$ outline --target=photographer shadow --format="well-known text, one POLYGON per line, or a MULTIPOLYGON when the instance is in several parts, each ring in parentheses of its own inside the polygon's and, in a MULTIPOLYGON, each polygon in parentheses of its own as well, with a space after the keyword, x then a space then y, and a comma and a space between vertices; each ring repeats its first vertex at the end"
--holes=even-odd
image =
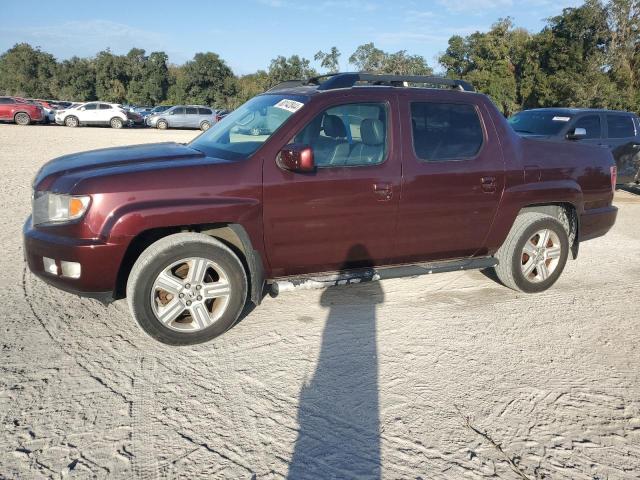
MULTIPOLYGON (((384 294, 379 282, 374 282, 348 289, 337 287, 328 288, 321 296, 321 305, 329 309, 316 368, 313 377, 301 390, 298 413, 299 430, 288 474, 288 479, 319 478, 326 479, 352 477, 372 479, 380 478, 380 434, 378 384, 378 362, 376 338, 376 305, 384 301, 384 294)), ((350 249, 343 269, 371 267, 372 263, 364 246, 356 245, 350 249)))

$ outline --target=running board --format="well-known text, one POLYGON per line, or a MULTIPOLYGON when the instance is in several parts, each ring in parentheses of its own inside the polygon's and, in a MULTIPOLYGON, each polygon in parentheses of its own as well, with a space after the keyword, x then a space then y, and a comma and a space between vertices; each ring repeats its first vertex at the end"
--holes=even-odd
POLYGON ((298 290, 321 289, 333 286, 353 284, 376 281, 387 279, 419 276, 431 274, 465 270, 482 269, 496 266, 498 262, 494 257, 481 257, 483 258, 468 259, 385 267, 350 270, 337 273, 294 277, 286 277, 269 282, 272 294, 276 296, 283 292, 298 290))

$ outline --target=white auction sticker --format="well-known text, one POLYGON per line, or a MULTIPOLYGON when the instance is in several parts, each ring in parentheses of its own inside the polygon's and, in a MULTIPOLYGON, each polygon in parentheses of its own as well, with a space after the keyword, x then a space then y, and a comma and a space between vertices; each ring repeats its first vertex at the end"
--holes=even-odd
POLYGON ((300 102, 294 101, 296 100, 283 99, 273 106, 282 109, 294 113, 304 106, 304 104, 300 102))
POLYGON ((554 116, 552 120, 555 121, 563 122, 567 122, 571 120, 571 117, 558 116, 554 116))

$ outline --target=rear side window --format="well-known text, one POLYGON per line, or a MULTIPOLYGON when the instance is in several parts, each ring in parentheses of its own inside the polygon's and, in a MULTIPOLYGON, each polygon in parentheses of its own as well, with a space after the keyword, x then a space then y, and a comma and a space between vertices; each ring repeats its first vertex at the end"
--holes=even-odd
POLYGON ((201 115, 212 115, 212 111, 210 109, 204 108, 198 108, 198 114, 201 115))
POLYGON ((112 108, 110 105, 106 104, 99 104, 99 109, 104 110, 108 110, 112 108))
POLYGON ((608 133, 608 138, 627 138, 636 136, 635 129, 632 118, 630 116, 620 115, 607 115, 608 133))
POLYGON ((576 128, 584 128, 587 133, 585 139, 596 139, 601 137, 601 123, 599 115, 589 115, 581 118, 577 120, 574 126, 574 132, 576 128))
POLYGON ((387 146, 387 117, 385 104, 373 103, 356 103, 331 107, 318 115, 302 130, 294 137, 293 142, 307 144, 313 148, 315 164, 321 168, 376 165, 384 162, 387 146))
POLYGON ((417 102, 411 104, 411 118, 415 153, 419 159, 429 162, 466 159, 474 157, 479 151, 483 143, 483 130, 475 107, 469 104, 454 104, 417 102))
POLYGON ((193 107, 187 107, 186 110, 186 114, 193 115, 197 115, 198 113, 198 109, 193 107))
POLYGON ((10 104, 14 103, 13 100, 10 99, 5 97, 6 98, 1 98, 0 96, 0 104, 10 104))

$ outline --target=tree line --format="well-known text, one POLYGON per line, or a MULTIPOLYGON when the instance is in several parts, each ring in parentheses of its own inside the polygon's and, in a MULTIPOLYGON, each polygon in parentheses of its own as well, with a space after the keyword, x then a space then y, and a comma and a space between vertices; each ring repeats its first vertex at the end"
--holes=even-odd
MULTIPOLYGON (((562 14, 548 19, 541 32, 533 33, 515 26, 510 18, 498 20, 489 31, 450 37, 446 51, 438 59, 443 75, 470 81, 478 90, 489 95, 506 115, 527 108, 558 106, 606 108, 640 111, 640 0, 587 0, 582 6, 564 9, 562 14)), ((0 93, 38 98, 53 98, 80 101, 96 100, 146 105, 191 103, 233 108, 281 81, 319 75, 309 59, 296 55, 273 58, 267 69, 246 75, 237 76, 222 58, 211 52, 199 53, 182 65, 170 64, 166 53, 133 48, 125 55, 116 55, 107 49, 90 58, 75 57, 58 62, 53 55, 21 42, 0 56, 0 93)), ((353 70, 377 73, 428 75, 434 71, 423 56, 410 54, 405 50, 385 52, 370 42, 358 47, 347 59, 353 70)), ((341 52, 335 47, 315 53, 314 59, 325 74, 339 71, 341 52)))

